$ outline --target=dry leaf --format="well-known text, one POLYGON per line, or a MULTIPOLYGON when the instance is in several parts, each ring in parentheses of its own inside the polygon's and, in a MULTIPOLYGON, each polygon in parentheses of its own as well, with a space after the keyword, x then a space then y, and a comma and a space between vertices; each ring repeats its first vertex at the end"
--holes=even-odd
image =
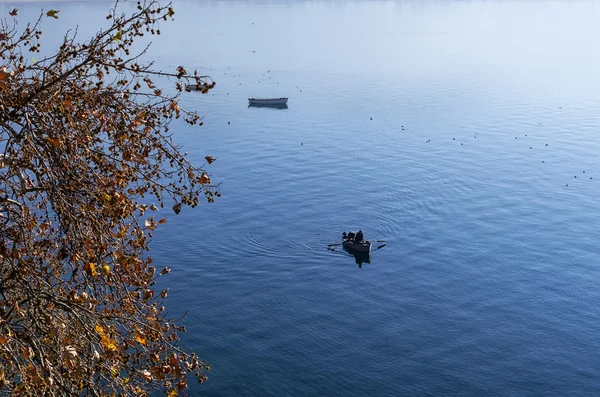
POLYGON ((13 76, 14 73, 12 72, 7 72, 7 70, 6 66, 2 66, 4 67, 0 68, 0 81, 2 81, 8 79, 8 78, 13 76))
POLYGON ((75 348, 71 346, 66 346, 65 349, 65 354, 68 359, 75 359, 78 355, 78 354, 75 348))
POLYGON ((210 183, 210 179, 209 175, 205 172, 198 178, 198 182, 201 184, 206 184, 210 183))
POLYGON ((141 372, 141 374, 142 378, 149 382, 153 380, 152 374, 147 370, 145 370, 141 372))
POLYGON ((55 10, 51 9, 45 14, 49 17, 53 17, 52 18, 58 19, 58 16, 55 14, 57 14, 61 11, 59 10, 55 10))

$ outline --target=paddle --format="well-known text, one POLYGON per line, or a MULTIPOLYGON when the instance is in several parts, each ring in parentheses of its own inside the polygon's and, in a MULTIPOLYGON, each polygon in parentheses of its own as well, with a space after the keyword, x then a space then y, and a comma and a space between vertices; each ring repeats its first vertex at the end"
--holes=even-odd
MULTIPOLYGON (((328 247, 337 246, 344 245, 341 243, 331 243, 333 244, 328 244, 328 247)), ((384 242, 385 244, 386 240, 375 240, 375 242, 384 242)))

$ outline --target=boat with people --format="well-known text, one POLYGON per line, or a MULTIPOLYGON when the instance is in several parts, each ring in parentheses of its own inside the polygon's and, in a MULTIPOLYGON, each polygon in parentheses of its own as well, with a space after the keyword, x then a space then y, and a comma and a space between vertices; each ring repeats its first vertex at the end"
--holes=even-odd
POLYGON ((360 229, 358 233, 348 232, 350 233, 343 232, 342 237, 342 246, 347 249, 352 251, 361 252, 370 252, 372 245, 370 241, 363 239, 363 233, 360 229))
POLYGON ((370 252, 372 244, 368 241, 367 240, 363 240, 358 242, 354 241, 350 241, 349 239, 343 239, 342 242, 343 247, 349 249, 347 250, 352 250, 360 252, 370 252))
POLYGON ((201 83, 199 84, 185 84, 185 90, 189 92, 190 91, 206 91, 212 88, 212 86, 206 83, 201 83))
POLYGON ((249 104, 252 105, 283 105, 287 104, 288 98, 286 97, 283 97, 279 98, 248 98, 249 104))

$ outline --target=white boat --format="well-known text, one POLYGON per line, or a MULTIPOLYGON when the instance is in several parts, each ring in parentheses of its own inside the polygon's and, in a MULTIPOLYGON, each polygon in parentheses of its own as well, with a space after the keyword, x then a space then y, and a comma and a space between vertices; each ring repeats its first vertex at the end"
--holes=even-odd
POLYGON ((288 98, 282 98, 248 98, 249 104, 254 105, 283 105, 287 104, 288 98))
POLYGON ((345 238, 347 239, 342 239, 342 244, 346 249, 359 252, 370 252, 372 243, 364 239, 358 242, 345 238))

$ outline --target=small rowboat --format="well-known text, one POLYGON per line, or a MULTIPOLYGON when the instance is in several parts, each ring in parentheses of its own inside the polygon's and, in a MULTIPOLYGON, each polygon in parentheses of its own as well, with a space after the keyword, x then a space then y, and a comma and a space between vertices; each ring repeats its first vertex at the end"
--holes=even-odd
POLYGON ((288 98, 248 98, 249 104, 252 105, 283 105, 287 104, 288 98))
POLYGON ((346 239, 342 239, 342 243, 343 247, 347 249, 352 251, 363 252, 370 252, 371 248, 371 242, 364 240, 357 242, 346 239))
POLYGON ((202 91, 210 89, 211 87, 210 85, 205 83, 202 83, 198 85, 196 84, 185 84, 185 91, 202 91))

